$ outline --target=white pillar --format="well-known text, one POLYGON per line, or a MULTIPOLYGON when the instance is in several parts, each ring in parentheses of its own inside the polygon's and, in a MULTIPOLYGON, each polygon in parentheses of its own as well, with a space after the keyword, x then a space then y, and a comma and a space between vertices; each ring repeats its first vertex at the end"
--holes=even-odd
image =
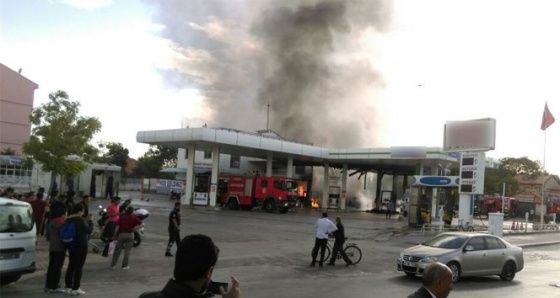
POLYGON ((324 162, 324 172, 323 191, 323 195, 322 202, 321 206, 324 211, 328 208, 329 204, 329 166, 328 162, 324 162))
MULTIPOLYGON (((433 187, 435 188, 432 188, 431 205, 431 216, 432 218, 436 218, 438 213, 438 198, 437 196, 438 188, 433 187)), ((434 166, 431 169, 431 175, 436 176, 438 175, 438 167, 434 166)))
POLYGON ((272 175, 272 152, 268 152, 267 155, 266 173, 265 175, 268 177, 271 177, 272 175))
POLYGON ((213 148, 212 155, 212 170, 211 175, 210 194, 209 198, 210 198, 209 206, 211 207, 215 207, 216 205, 217 194, 218 180, 219 171, 220 153, 219 146, 218 148, 217 146, 213 148))
POLYGON ((195 146, 189 146, 186 148, 188 152, 187 163, 186 175, 185 192, 184 196, 181 199, 181 205, 189 205, 192 203, 192 199, 194 187, 194 172, 195 150, 195 146))
POLYGON ((291 178, 293 177, 293 160, 294 160, 293 156, 289 156, 287 162, 287 168, 286 177, 291 178))
POLYGON ((348 166, 347 164, 343 164, 343 168, 342 172, 341 183, 340 203, 340 209, 344 211, 345 209, 346 203, 346 199, 347 179, 347 174, 348 166))
POLYGON ((472 213, 474 206, 474 194, 470 194, 460 193, 459 196, 459 207, 458 222, 464 224, 465 226, 467 222, 473 223, 473 211, 472 213))

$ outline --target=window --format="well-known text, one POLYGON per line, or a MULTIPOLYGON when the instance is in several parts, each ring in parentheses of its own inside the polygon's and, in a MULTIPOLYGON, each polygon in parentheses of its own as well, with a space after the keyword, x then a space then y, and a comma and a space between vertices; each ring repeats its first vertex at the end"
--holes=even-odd
POLYGON ((188 149, 185 149, 185 157, 183 158, 188 159, 189 151, 188 149))
POLYGON ((484 250, 484 241, 483 237, 474 237, 466 244, 469 245, 473 246, 473 247, 475 251, 484 250))
POLYGON ((261 187, 267 187, 268 184, 268 180, 261 180, 261 187))
POLYGON ((282 181, 275 180, 274 183, 274 188, 280 190, 284 190, 284 189, 282 181))
POLYGON ((486 239, 487 248, 490 250, 491 249, 501 249, 505 248, 505 244, 501 241, 498 239, 494 237, 485 237, 486 239))
POLYGON ((211 159, 212 157, 212 152, 210 151, 204 151, 204 159, 211 159))

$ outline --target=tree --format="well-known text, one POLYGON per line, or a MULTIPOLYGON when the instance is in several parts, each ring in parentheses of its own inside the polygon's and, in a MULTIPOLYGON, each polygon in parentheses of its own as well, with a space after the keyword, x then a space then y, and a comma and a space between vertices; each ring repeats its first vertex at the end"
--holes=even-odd
POLYGON ((30 140, 23 145, 23 152, 28 156, 41 163, 43 172, 51 172, 51 179, 54 183, 57 176, 73 177, 86 169, 87 163, 97 155, 98 150, 93 146, 89 144, 95 133, 99 132, 102 125, 97 118, 79 116, 80 103, 71 101, 66 91, 57 91, 49 94, 49 101, 32 110, 30 120, 32 127, 30 140), (78 156, 80 159, 69 159, 70 156, 78 156))
POLYGON ((493 195, 497 194, 501 195, 503 191, 503 184, 506 183, 505 196, 507 197, 514 196, 518 192, 519 188, 518 182, 515 178, 516 174, 506 169, 500 167, 496 169, 492 168, 488 168, 485 170, 484 185, 484 193, 487 195, 493 195))
POLYGON ((515 175, 519 174, 532 175, 536 174, 537 175, 543 174, 543 169, 539 161, 533 161, 526 157, 522 157, 520 158, 504 158, 500 159, 500 167, 515 174, 515 175))
POLYGON ((169 173, 161 173, 162 167, 175 167, 177 162, 177 148, 170 147, 158 145, 156 146, 152 145, 144 155, 138 159, 134 172, 134 176, 137 177, 164 178, 172 179, 173 175, 169 173))
POLYGON ((121 175, 122 173, 124 178, 126 172, 125 170, 127 166, 129 157, 129 150, 126 148, 124 148, 122 143, 114 142, 101 142, 98 146, 102 152, 101 156, 97 157, 96 161, 103 163, 113 164, 121 167, 121 175))

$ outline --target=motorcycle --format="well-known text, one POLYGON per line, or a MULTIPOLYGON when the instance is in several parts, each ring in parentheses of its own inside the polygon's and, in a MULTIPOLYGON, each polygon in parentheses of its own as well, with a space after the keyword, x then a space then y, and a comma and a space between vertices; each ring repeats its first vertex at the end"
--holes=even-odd
MULTIPOLYGON (((100 233, 100 238, 102 242, 107 243, 112 241, 112 235, 107 235, 110 234, 106 231, 108 220, 107 210, 100 205, 99 218, 97 221, 97 223, 100 233)), ((142 241, 141 234, 144 234, 145 229, 142 227, 134 231, 134 236, 133 247, 136 247, 140 245, 142 241)), ((145 209, 141 208, 135 208, 133 215, 137 217, 143 221, 149 216, 149 211, 145 209)))

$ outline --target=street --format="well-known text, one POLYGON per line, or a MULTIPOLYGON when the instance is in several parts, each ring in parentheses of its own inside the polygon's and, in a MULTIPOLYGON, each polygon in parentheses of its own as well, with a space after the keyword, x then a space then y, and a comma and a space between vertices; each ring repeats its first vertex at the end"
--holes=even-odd
MULTIPOLYGON (((351 213, 329 212, 330 220, 340 215, 350 242, 354 242, 361 248, 363 255, 361 262, 355 266, 345 267, 343 262, 339 260, 336 266, 309 267, 314 239, 314 223, 321 213, 317 210, 301 209, 285 214, 270 214, 260 211, 207 210, 202 207, 183 207, 181 236, 198 232, 211 236, 220 249, 220 256, 213 275, 215 281, 229 282, 229 276, 235 276, 241 281, 242 297, 405 297, 421 286, 421 278, 410 278, 396 271, 395 258, 401 250, 431 236, 421 235, 417 229, 408 229, 407 224, 397 219, 386 220, 384 215, 361 212, 351 213)), ((82 287, 88 297, 136 297, 144 291, 160 289, 172 275, 174 259, 164 256, 167 239, 167 216, 174 202, 164 197, 154 197, 148 202, 135 197, 132 205, 149 209, 150 215, 145 221, 146 229, 141 246, 133 249, 130 258, 130 270, 109 270, 110 259, 101 257, 99 253, 90 253, 84 267, 82 287)), ((538 296, 560 297, 560 289, 550 285, 560 283, 560 258, 557 253, 560 244, 544 246, 529 246, 525 248, 525 267, 512 282, 503 282, 496 276, 464 279, 455 285, 450 297, 472 297, 476 295, 517 297, 538 296)), ((41 236, 38 251, 38 272, 25 276, 17 283, 2 287, 1 297, 45 297, 43 290, 48 261, 46 240, 41 236)), ((539 242, 543 234, 537 234, 528 239, 525 235, 503 237, 514 244, 529 240, 539 242)), ((95 200, 90 205, 91 212, 96 212, 98 204, 105 205, 107 201, 95 200)), ((555 233, 546 237, 560 240, 560 234, 555 233)))

